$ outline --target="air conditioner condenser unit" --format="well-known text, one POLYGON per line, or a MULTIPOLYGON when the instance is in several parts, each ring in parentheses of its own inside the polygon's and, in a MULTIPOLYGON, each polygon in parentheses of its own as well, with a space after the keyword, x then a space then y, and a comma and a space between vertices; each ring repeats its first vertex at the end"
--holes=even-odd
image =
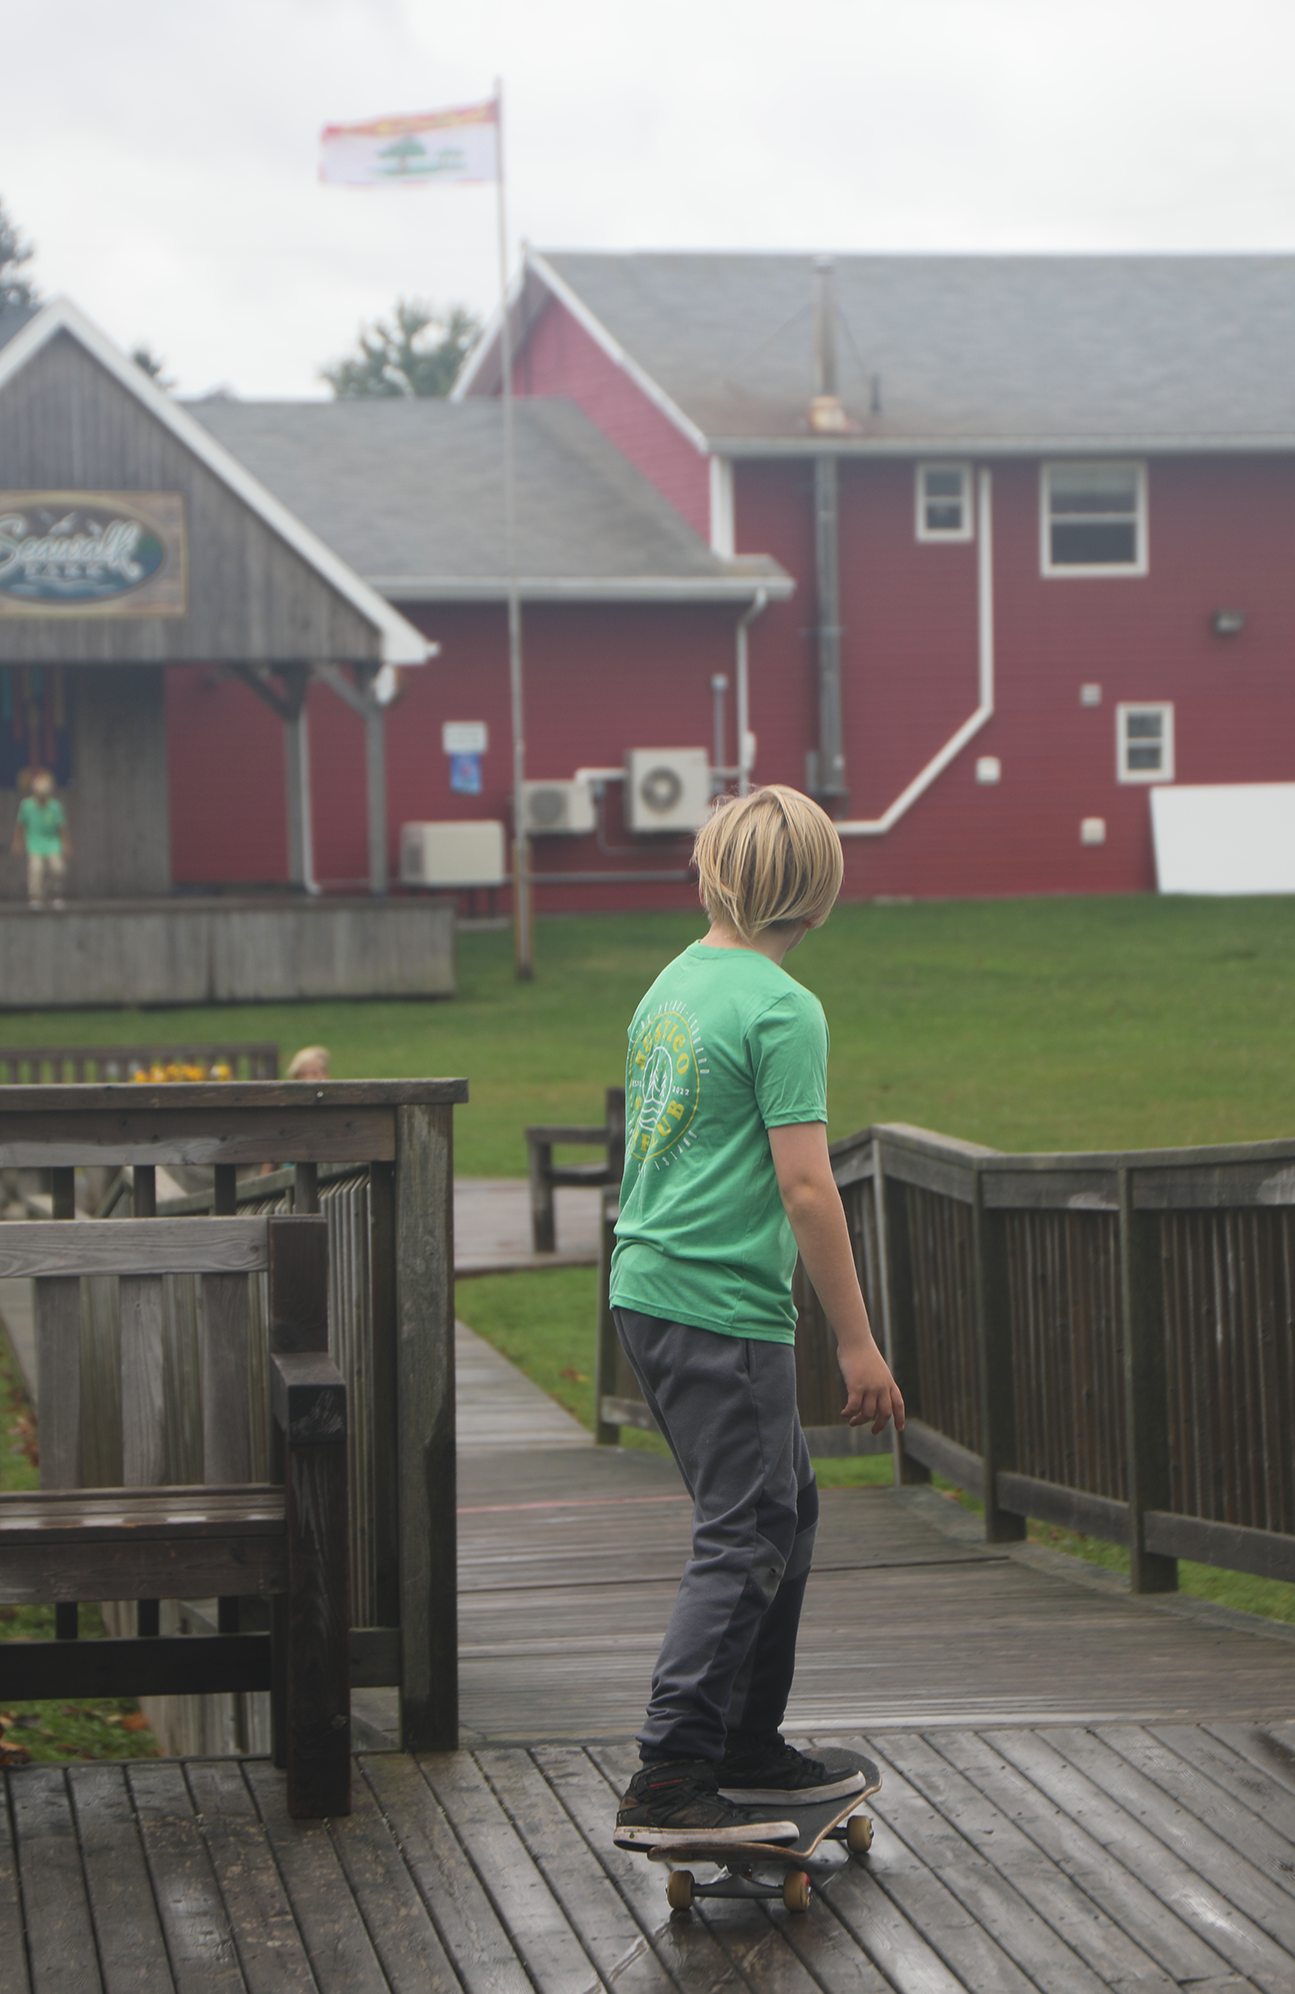
POLYGON ((401 827, 400 850, 400 877, 403 884, 445 889, 498 886, 505 882, 505 847, 504 824, 494 820, 476 821, 462 820, 438 822, 407 822, 401 827))
POLYGON ((542 781, 526 781, 522 787, 524 828, 529 836, 586 834, 595 830, 595 809, 591 790, 587 782, 568 780, 542 781))
POLYGON ((693 832, 707 820, 714 785, 705 748, 635 749, 627 752, 625 793, 626 821, 631 833, 693 832))

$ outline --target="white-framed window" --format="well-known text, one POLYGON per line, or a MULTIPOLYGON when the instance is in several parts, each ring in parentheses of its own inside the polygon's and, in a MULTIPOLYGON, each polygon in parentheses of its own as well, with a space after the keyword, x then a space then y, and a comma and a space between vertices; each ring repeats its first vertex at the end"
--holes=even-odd
POLYGON ((1041 465, 1041 565, 1044 576, 1107 576, 1146 575, 1148 568, 1147 473, 1143 461, 1083 461, 1041 465))
POLYGON ((1121 702, 1116 709, 1117 744, 1117 778, 1122 783, 1152 783, 1174 781, 1174 705, 1170 702, 1144 703, 1121 702))
POLYGON ((965 541, 973 538, 973 514, 970 465, 956 462, 940 463, 918 463, 916 470, 916 536, 919 541, 965 541))

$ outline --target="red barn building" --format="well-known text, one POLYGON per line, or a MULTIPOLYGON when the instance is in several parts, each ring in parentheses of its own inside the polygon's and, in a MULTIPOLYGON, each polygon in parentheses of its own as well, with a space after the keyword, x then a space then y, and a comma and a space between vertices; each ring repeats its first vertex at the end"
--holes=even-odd
MULTIPOLYGON (((1148 785, 1288 781, 1295 777, 1295 567, 1295 259, 1288 257, 930 257, 665 254, 531 254, 513 302, 516 392, 572 399, 721 557, 757 552, 778 561, 797 586, 750 629, 751 725, 758 738, 757 779, 805 785, 828 802, 847 841, 847 895, 1123 891, 1155 886, 1148 785)), ((484 340, 455 391, 464 400, 499 393, 499 344, 484 340)))
MULTIPOLYGON (((688 904, 689 830, 712 790, 749 778, 806 786, 829 806, 846 840, 848 897, 1147 890, 1156 884, 1148 802, 1152 785, 1288 782, 1294 779, 1295 257, 848 257, 831 264, 791 255, 530 254, 512 298, 517 402, 517 571, 524 610, 526 751, 539 908, 688 904)), ((383 889, 407 822, 511 822, 511 760, 499 338, 488 332, 449 402, 169 402, 74 314, 52 307, 0 338, 0 371, 16 437, 67 415, 43 395, 38 352, 78 338, 125 398, 248 495, 281 540, 306 549, 320 586, 361 607, 361 634, 322 644, 248 539, 212 537, 194 511, 190 551, 223 638, 128 651, 151 666, 148 747, 122 761, 141 797, 168 799, 144 872, 105 872, 95 892, 309 886, 383 889), (416 658, 422 636, 438 650, 377 710, 381 646, 416 658)), ((0 790, 13 785, 22 756, 53 758, 83 820, 102 751, 106 679, 62 674, 32 742, 0 711, 0 790)), ((94 477, 115 492, 146 478, 105 433, 94 477)), ((0 484, 68 485, 51 461, 0 484)), ((0 890, 22 893, 13 863, 0 890)))

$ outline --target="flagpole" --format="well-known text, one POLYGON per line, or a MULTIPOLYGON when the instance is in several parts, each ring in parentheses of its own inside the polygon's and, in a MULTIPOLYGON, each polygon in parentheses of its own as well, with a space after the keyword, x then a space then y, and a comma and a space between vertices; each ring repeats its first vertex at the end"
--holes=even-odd
POLYGON ((497 165, 497 199, 501 334, 504 475, 504 528, 511 711, 513 743, 513 916, 516 978, 530 981, 533 975, 530 857, 523 805, 525 760, 521 606, 517 574, 512 340, 508 296, 508 244, 506 214, 502 80, 495 79, 497 165))

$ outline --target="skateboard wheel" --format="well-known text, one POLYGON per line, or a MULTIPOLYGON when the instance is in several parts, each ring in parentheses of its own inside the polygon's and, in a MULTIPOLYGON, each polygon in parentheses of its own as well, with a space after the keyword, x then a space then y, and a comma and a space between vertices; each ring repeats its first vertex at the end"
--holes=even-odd
POLYGON ((808 1910, 812 1895, 810 1876, 805 1871, 792 1871, 787 1874, 783 1889, 783 1902, 789 1912, 804 1912, 808 1910))
POLYGON ((694 1889, 694 1877, 692 1872, 684 1870, 670 1872, 667 1881, 667 1901, 672 1910, 689 1910, 692 1904, 694 1889))
POLYGON ((846 1841, 848 1849, 854 1854, 867 1855, 873 1843, 873 1824, 870 1818, 862 1813, 850 1817, 846 1825, 846 1841))

